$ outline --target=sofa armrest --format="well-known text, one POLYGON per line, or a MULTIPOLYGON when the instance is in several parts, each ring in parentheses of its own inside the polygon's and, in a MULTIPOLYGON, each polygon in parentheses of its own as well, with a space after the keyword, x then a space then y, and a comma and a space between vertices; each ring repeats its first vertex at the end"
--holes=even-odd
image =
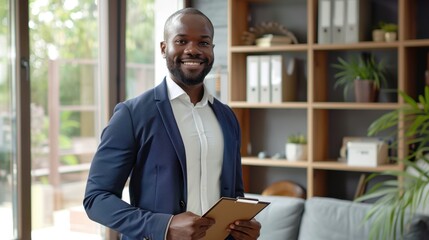
POLYGON ((262 227, 260 236, 257 240, 293 240, 298 239, 299 228, 300 226, 302 214, 304 210, 305 200, 298 198, 278 196, 264 196, 257 194, 245 194, 246 197, 252 198, 256 198, 262 201, 267 201, 272 203, 269 206, 260 212, 255 218, 257 220, 261 223, 262 227))

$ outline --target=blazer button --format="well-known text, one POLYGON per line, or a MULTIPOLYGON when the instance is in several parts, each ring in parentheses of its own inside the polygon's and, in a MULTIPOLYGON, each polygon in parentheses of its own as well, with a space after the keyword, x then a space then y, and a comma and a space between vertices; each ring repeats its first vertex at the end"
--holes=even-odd
POLYGON ((185 208, 185 203, 182 199, 180 202, 180 206, 181 208, 185 208))

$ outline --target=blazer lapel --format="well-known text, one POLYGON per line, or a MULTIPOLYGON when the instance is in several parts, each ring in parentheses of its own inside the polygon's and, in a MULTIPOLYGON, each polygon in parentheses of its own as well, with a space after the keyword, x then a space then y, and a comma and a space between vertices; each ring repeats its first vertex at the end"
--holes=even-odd
POLYGON ((235 156, 234 150, 236 147, 237 143, 235 142, 235 138, 230 137, 235 130, 231 129, 231 125, 228 122, 227 115, 226 117, 224 110, 220 106, 221 103, 215 100, 211 106, 217 118, 222 130, 224 138, 224 148, 222 169, 221 178, 221 196, 232 196, 235 189, 232 189, 230 184, 235 182, 235 174, 237 166, 235 166, 235 160, 234 162, 235 156))
MULTIPOLYGON (((175 150, 179 160, 182 168, 182 172, 186 186, 187 181, 186 166, 186 157, 184 145, 172 110, 171 104, 168 97, 168 93, 167 89, 166 80, 164 79, 162 83, 155 87, 154 94, 155 102, 161 117, 161 119, 166 129, 169 136, 171 142, 175 150)), ((185 194, 187 191, 185 186, 185 188, 185 194)), ((187 194, 184 195, 187 196, 187 194)))

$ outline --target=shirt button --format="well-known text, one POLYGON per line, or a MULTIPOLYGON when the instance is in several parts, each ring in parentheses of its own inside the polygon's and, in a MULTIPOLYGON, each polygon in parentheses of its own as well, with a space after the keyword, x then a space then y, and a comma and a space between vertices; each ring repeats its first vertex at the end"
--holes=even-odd
POLYGON ((185 207, 185 203, 182 199, 182 201, 180 201, 180 207, 183 208, 185 207))

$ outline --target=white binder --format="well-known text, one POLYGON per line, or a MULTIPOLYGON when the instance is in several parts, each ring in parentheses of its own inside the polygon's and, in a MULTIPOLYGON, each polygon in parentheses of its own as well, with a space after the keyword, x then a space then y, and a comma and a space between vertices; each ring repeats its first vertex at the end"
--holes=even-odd
POLYGON ((331 16, 331 11, 332 7, 331 4, 331 0, 319 0, 318 22, 318 43, 321 44, 331 43, 332 36, 331 21, 332 21, 331 16))
POLYGON ((345 38, 346 18, 346 0, 333 0, 333 7, 332 24, 333 28, 332 33, 332 43, 345 43, 345 38))
POLYGON ((259 71, 260 89, 260 102, 267 103, 271 102, 271 94, 270 73, 270 56, 268 55, 261 55, 259 59, 259 71))
POLYGON ((369 21, 370 17, 369 18, 370 10, 370 5, 367 0, 346 0, 346 15, 345 38, 345 43, 354 43, 365 40, 365 34, 367 30, 370 23, 369 21))
POLYGON ((283 78, 284 80, 284 66, 283 59, 282 55, 272 55, 270 59, 271 63, 271 80, 272 98, 272 102, 275 103, 279 103, 283 102, 284 83, 283 78))
POLYGON ((259 102, 260 99, 259 94, 259 56, 252 55, 248 55, 246 61, 247 59, 246 71, 247 85, 247 89, 246 93, 247 97, 247 102, 255 103, 259 102))

